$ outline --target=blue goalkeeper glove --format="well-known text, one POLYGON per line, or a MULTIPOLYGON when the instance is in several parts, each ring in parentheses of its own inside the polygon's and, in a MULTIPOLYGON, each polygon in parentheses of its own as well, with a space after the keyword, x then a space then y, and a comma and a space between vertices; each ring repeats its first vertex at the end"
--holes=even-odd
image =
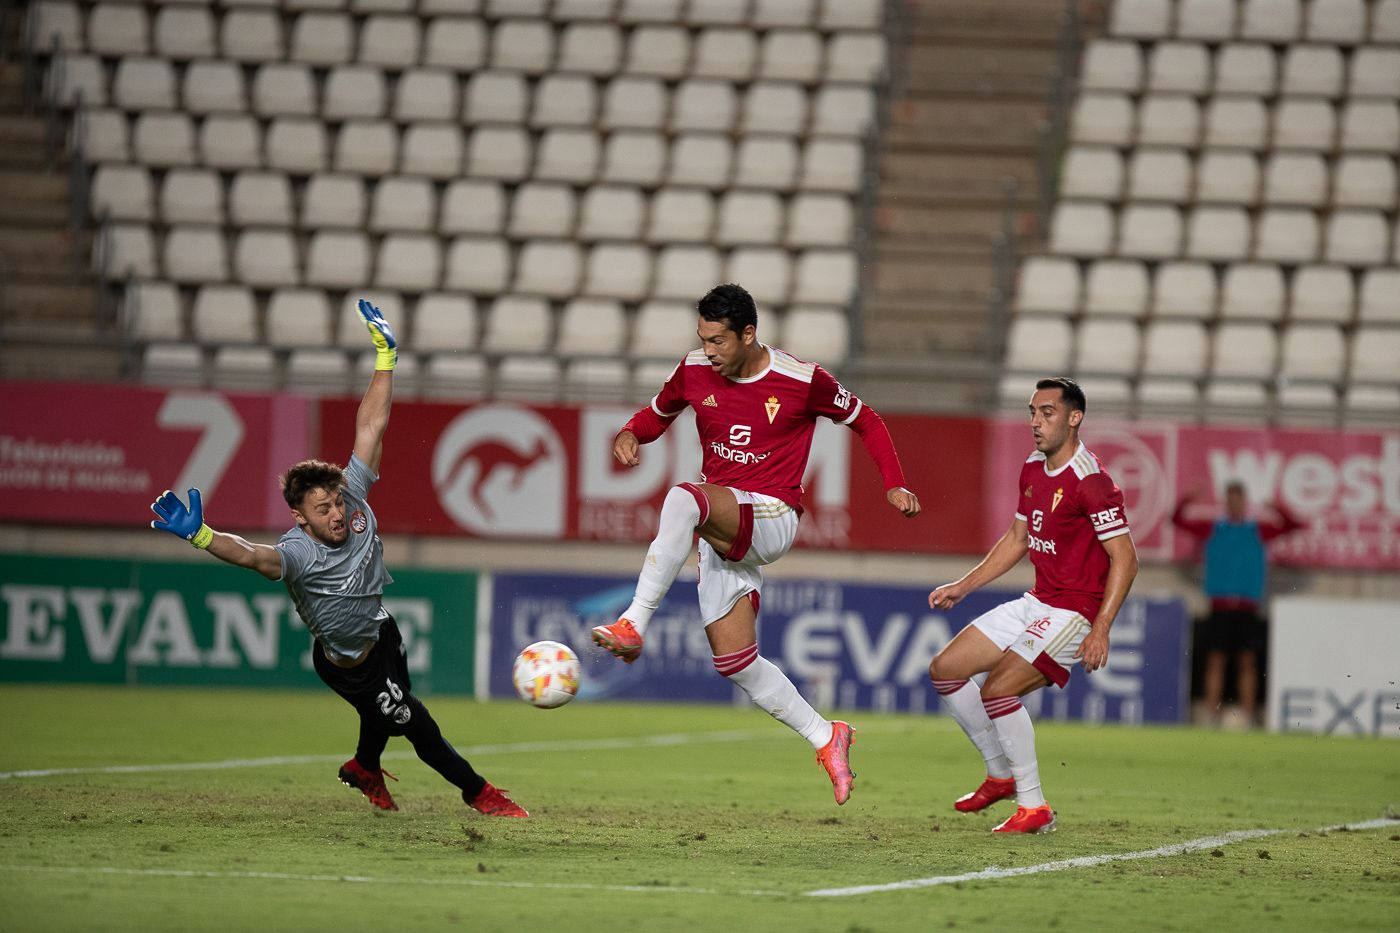
POLYGON ((391 371, 395 368, 397 359, 396 340, 392 329, 380 310, 368 301, 361 298, 358 303, 358 309, 365 321, 377 351, 377 359, 375 369, 379 371, 391 371))
POLYGON ((152 528, 165 531, 187 540, 196 548, 207 549, 213 537, 214 531, 203 523, 201 494, 198 488, 192 488, 188 490, 189 504, 188 508, 171 490, 166 490, 152 503, 151 509, 159 518, 151 523, 152 528))

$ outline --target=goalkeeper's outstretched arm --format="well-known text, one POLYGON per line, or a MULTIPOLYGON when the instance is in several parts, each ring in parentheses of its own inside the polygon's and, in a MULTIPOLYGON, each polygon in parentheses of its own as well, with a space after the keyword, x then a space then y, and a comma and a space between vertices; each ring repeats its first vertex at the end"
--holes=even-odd
POLYGON ((382 440, 388 425, 392 396, 392 374, 397 361, 397 343, 392 329, 378 308, 363 299, 358 302, 359 312, 364 319, 377 352, 375 371, 357 412, 354 453, 373 473, 378 474, 382 453, 382 440))
POLYGON ((150 524, 153 528, 171 533, 188 541, 196 548, 207 551, 225 562, 254 570, 271 580, 279 580, 282 574, 281 556, 273 546, 250 542, 240 536, 213 531, 203 520, 201 492, 196 487, 188 490, 189 506, 185 505, 175 493, 167 490, 153 502, 151 509, 159 517, 150 524))

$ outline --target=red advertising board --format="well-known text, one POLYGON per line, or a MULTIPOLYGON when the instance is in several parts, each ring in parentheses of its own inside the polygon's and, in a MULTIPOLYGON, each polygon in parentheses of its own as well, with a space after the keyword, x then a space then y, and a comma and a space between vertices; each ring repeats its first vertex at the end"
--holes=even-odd
POLYGON ((235 395, 196 389, 150 389, 126 386, 7 382, 3 386, 5 401, 0 418, 0 521, 99 525, 143 525, 151 520, 150 504, 163 490, 199 487, 211 520, 227 528, 279 527, 290 523, 274 479, 289 465, 306 456, 310 448, 309 401, 291 396, 235 395))
MULTIPOLYGON (((1306 528, 1274 541, 1270 552, 1278 562, 1307 566, 1370 569, 1400 569, 1400 432, 1320 430, 1176 425, 1164 422, 1120 422, 1087 420, 1081 438, 1122 488, 1139 554, 1149 560, 1179 560, 1194 557, 1198 542, 1173 528, 1170 519, 1178 500, 1189 492, 1200 493, 1188 516, 1207 519, 1223 514, 1223 487, 1233 479, 1244 483, 1250 504, 1259 510, 1280 502, 1307 524, 1306 528)), ((990 430, 983 544, 988 547, 1009 526, 1014 510, 1018 470, 1033 448, 1027 419, 994 421, 990 430)))
MULTIPOLYGON (((633 409, 613 406, 532 406, 498 402, 467 405, 396 402, 375 495, 376 511, 386 532, 525 539, 642 542, 654 536, 661 500, 674 483, 695 480, 700 470, 700 448, 688 413, 660 439, 643 448, 640 465, 626 470, 615 464, 611 452, 613 437, 633 409)), ((979 525, 984 427, 981 420, 904 416, 886 418, 904 462, 909 484, 922 498, 925 513, 911 522, 886 504, 879 474, 850 429, 819 421, 808 469, 800 546, 842 549, 963 553, 975 547, 979 525)), ((321 405, 321 457, 343 462, 353 444, 354 400, 325 400, 321 405)))

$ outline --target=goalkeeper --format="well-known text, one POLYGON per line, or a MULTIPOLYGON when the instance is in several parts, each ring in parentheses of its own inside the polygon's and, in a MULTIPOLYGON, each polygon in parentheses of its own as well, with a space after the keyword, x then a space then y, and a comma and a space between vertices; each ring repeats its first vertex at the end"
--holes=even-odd
POLYGON ((228 563, 251 569, 285 585, 302 620, 315 637, 313 664, 320 678, 358 711, 360 724, 357 752, 339 769, 339 780, 360 790, 378 809, 398 809, 384 782, 381 755, 391 735, 406 736, 421 759, 462 791, 464 803, 487 815, 526 818, 527 812, 478 774, 445 739, 425 705, 413 694, 400 630, 381 602, 383 588, 393 580, 385 569, 376 518, 367 501, 368 490, 378 478, 383 438, 389 419, 397 344, 392 329, 378 309, 363 299, 358 304, 378 352, 375 371, 357 412, 353 453, 346 468, 313 459, 297 463, 281 478, 282 491, 296 525, 273 546, 253 543, 232 534, 215 531, 205 524, 199 489, 190 489, 188 506, 168 490, 151 505, 158 518, 151 527, 174 534, 228 563))

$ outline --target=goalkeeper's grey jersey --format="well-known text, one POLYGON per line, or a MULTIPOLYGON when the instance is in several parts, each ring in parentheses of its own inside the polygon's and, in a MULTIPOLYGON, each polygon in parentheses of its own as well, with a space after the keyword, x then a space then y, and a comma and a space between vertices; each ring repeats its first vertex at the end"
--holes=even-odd
POLYGON ((378 477, 353 453, 345 471, 345 484, 342 491, 348 535, 344 545, 329 547, 297 527, 283 534, 276 547, 281 557, 282 579, 303 622, 331 654, 355 658, 377 640, 380 621, 388 615, 381 602, 382 589, 393 580, 384 566, 382 544, 377 534, 377 521, 367 502, 368 490, 378 477))

